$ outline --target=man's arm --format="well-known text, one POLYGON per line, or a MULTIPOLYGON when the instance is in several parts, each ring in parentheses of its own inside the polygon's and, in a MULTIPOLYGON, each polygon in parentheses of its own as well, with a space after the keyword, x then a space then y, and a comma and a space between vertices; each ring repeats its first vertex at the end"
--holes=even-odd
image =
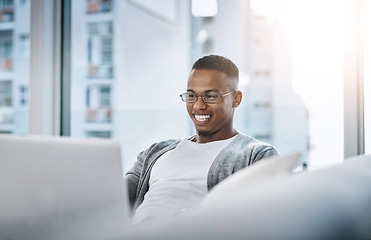
POLYGON ((270 146, 265 148, 256 154, 252 160, 252 163, 254 163, 264 158, 266 158, 274 156, 280 156, 280 154, 278 150, 272 146, 270 146))
POLYGON ((136 198, 137 190, 143 166, 143 158, 144 150, 137 155, 137 160, 134 164, 132 168, 126 173, 124 179, 127 185, 129 200, 131 208, 133 208, 136 198))

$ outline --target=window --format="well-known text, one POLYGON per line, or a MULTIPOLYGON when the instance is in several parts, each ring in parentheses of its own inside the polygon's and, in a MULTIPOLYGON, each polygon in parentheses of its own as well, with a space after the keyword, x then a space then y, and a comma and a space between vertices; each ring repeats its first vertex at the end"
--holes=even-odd
POLYGON ((89 137, 102 138, 110 138, 111 136, 111 132, 109 131, 87 131, 86 133, 86 137, 87 137, 91 138, 89 137))
POLYGON ((13 0, 0 0, 0 22, 6 22, 13 21, 14 19, 14 11, 13 0))
POLYGON ((89 69, 88 70, 88 78, 113 78, 112 58, 112 22, 100 22, 98 23, 88 23, 88 39, 87 46, 88 50, 87 57, 89 69))
POLYGON ((21 34, 19 37, 19 47, 20 55, 23 57, 29 58, 30 50, 30 39, 29 34, 21 34))
POLYGON ((108 12, 112 11, 112 0, 87 0, 87 6, 86 4, 87 9, 87 13, 89 14, 103 12, 108 12))
POLYGON ((12 82, 10 81, 0 81, 0 107, 8 107, 12 106, 12 82))
POLYGON ((110 87, 100 87, 100 107, 110 107, 110 95, 111 97, 110 91, 110 87))
POLYGON ((14 112, 12 109, 12 82, 8 80, 6 81, 0 81, 0 132, 12 132, 12 126, 14 119, 14 112))
POLYGON ((105 64, 112 64, 112 41, 111 37, 102 37, 102 63, 105 64))
POLYGON ((27 107, 28 105, 28 87, 26 86, 21 86, 19 89, 20 92, 19 97, 19 103, 21 107, 27 107))
POLYGON ((0 31, 0 71, 9 71, 13 70, 13 56, 12 58, 13 52, 13 45, 12 34, 12 30, 3 30, 5 31, 0 31))
POLYGON ((87 88, 86 93, 87 115, 87 122, 98 122, 103 123, 112 121, 111 120, 111 91, 110 86, 92 85, 87 88))

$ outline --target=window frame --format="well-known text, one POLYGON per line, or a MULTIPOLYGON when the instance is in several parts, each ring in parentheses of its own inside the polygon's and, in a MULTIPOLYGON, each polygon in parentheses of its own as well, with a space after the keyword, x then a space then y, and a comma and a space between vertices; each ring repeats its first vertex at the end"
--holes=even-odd
MULTIPOLYGON (((65 24, 61 14, 66 12, 67 5, 68 1, 60 0, 39 0, 37 1, 31 1, 31 6, 30 21, 31 25, 30 44, 30 62, 29 105, 29 134, 40 135, 61 135, 62 123, 62 114, 68 113, 67 109, 62 109, 62 96, 66 95, 62 90, 62 85, 68 84, 63 79, 66 75, 61 73, 69 66, 63 66, 61 57, 62 46, 63 27, 65 24)), ((68 98, 63 97, 63 101, 68 101, 68 98)))
POLYGON ((344 1, 344 42, 345 46, 344 59, 344 159, 347 158, 365 153, 364 124, 364 117, 363 70, 363 13, 363 6, 364 0, 347 1, 344 1))

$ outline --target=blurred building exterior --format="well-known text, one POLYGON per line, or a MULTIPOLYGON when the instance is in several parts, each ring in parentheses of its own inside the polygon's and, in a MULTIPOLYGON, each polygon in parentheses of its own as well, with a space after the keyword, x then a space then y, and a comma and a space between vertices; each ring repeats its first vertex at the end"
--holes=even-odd
POLYGON ((169 138, 181 138, 190 134, 189 123, 184 105, 177 96, 184 90, 189 69, 190 55, 189 32, 190 26, 189 1, 140 1, 136 0, 114 1, 96 1, 72 1, 72 32, 71 39, 72 43, 71 74, 71 135, 77 137, 110 137, 120 142, 125 166, 130 167, 138 152, 148 147, 154 142, 169 138))
POLYGON ((21 135, 28 133, 28 107, 29 85, 29 68, 30 46, 30 28, 29 21, 24 21, 30 18, 30 0, 12 1, 14 0, 0 0, 0 133, 12 133, 21 135), (22 16, 21 18, 17 16, 22 16))

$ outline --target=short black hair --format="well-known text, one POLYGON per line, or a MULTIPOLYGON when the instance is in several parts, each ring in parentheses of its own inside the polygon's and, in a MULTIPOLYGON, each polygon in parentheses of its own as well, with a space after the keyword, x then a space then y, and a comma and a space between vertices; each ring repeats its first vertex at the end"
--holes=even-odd
POLYGON ((238 86, 239 74, 239 70, 237 66, 229 59, 225 57, 217 55, 209 55, 198 59, 192 66, 192 70, 195 69, 211 69, 220 71, 226 74, 230 78, 235 80, 238 86))

